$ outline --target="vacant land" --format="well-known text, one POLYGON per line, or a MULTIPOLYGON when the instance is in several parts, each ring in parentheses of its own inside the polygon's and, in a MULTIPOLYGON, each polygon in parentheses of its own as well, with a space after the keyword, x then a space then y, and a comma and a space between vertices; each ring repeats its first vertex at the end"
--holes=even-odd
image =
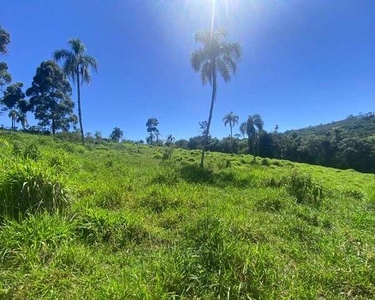
POLYGON ((2 132, 0 139, 0 298, 15 299, 375 299, 375 175, 260 158, 253 165, 251 156, 208 153, 206 170, 198 169, 199 152, 126 144, 92 143, 84 147, 64 139, 2 132))

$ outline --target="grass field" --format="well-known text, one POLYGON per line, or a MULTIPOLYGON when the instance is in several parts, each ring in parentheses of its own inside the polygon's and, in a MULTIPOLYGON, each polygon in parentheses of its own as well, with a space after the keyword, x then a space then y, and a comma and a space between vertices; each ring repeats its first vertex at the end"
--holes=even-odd
POLYGON ((207 167, 204 171, 198 168, 200 152, 126 144, 89 144, 85 147, 56 138, 4 132, 0 137, 0 299, 375 299, 375 179, 374 175, 275 160, 258 158, 257 164, 251 164, 252 156, 207 153, 207 167))

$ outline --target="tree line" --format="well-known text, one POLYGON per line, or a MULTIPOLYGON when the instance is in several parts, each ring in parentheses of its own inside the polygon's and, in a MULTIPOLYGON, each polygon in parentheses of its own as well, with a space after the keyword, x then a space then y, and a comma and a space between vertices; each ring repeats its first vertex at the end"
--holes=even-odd
MULTIPOLYGON (((31 127, 29 131, 43 131, 50 130, 54 135, 58 130, 67 131, 71 129, 77 130, 76 124, 79 122, 79 127, 82 144, 85 142, 84 135, 80 92, 82 84, 91 82, 91 70, 97 71, 98 64, 96 59, 86 53, 86 47, 80 39, 69 39, 70 50, 60 49, 53 52, 52 59, 44 61, 37 67, 35 75, 32 80, 31 86, 24 91, 24 84, 20 82, 16 82, 11 85, 12 77, 8 70, 8 65, 4 62, 0 62, 0 87, 3 95, 0 99, 1 113, 6 112, 11 119, 11 129, 16 130, 16 123, 20 123, 24 130, 28 128, 27 113, 30 112, 34 114, 34 118, 38 121, 38 126, 31 127), (72 94, 72 88, 68 77, 77 89, 78 117, 74 114, 74 103, 71 98, 72 94), (57 62, 62 62, 60 67, 57 62)), ((11 41, 9 33, 0 26, 0 53, 5 55, 8 51, 8 46, 11 41)))

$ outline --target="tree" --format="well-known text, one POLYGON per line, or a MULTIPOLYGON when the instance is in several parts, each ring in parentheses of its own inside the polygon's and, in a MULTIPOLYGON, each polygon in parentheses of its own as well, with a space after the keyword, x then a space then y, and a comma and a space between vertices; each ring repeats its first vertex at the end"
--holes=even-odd
POLYGON ((256 160, 256 155, 255 146, 258 139, 259 141, 259 134, 263 129, 264 123, 259 114, 255 114, 253 115, 249 115, 247 121, 242 123, 240 126, 240 130, 243 136, 246 134, 248 137, 248 150, 250 154, 250 150, 252 147, 252 153, 254 157, 254 163, 256 160))
POLYGON ((225 82, 230 81, 232 73, 235 74, 237 67, 237 61, 240 59, 242 52, 241 46, 237 43, 229 43, 224 40, 226 33, 225 31, 200 31, 195 34, 195 40, 203 45, 202 47, 192 53, 191 58, 191 65, 194 71, 200 73, 203 86, 209 82, 212 87, 212 93, 209 113, 202 151, 201 163, 200 164, 202 169, 204 166, 204 158, 208 140, 209 132, 211 124, 214 104, 216 99, 217 89, 217 75, 219 73, 225 82))
POLYGON ((10 83, 12 80, 11 74, 8 71, 8 65, 4 62, 0 62, 0 90, 3 90, 4 86, 10 83))
POLYGON ((149 137, 147 137, 147 143, 151 144, 152 145, 155 139, 157 140, 160 133, 158 128, 156 127, 160 124, 159 123, 158 119, 154 118, 149 118, 146 124, 147 130, 148 134, 149 132, 149 137))
POLYGON ((84 134, 82 116, 81 99, 80 90, 81 86, 85 81, 88 85, 91 81, 90 69, 92 69, 96 72, 98 68, 98 64, 96 58, 85 53, 86 47, 80 39, 76 38, 77 39, 71 39, 67 42, 71 45, 71 50, 59 49, 54 52, 53 56, 56 61, 64 60, 63 69, 66 75, 70 77, 73 83, 77 85, 78 106, 78 112, 81 135, 82 144, 84 145, 84 134))
MULTIPOLYGON (((0 62, 0 89, 3 90, 4 85, 5 85, 9 84, 12 80, 10 73, 8 71, 8 67, 6 63, 4 62, 0 62)), ((0 53, 4 54, 8 53, 7 45, 10 43, 10 36, 8 32, 6 31, 0 26, 0 53)))
POLYGON ((95 139, 100 140, 102 139, 102 133, 99 131, 95 131, 94 135, 95 139))
POLYGON ((70 98, 72 90, 70 85, 62 69, 53 61, 49 60, 41 63, 41 65, 37 68, 36 73, 33 79, 32 86, 26 91, 26 95, 30 97, 30 106, 35 115, 35 119, 39 120, 39 126, 50 126, 53 134, 58 130, 68 131, 71 125, 77 123, 77 117, 73 113, 74 104, 70 98))
POLYGON ((17 116, 16 121, 17 123, 21 123, 22 129, 25 130, 28 126, 27 114, 22 112, 17 112, 17 116))
POLYGON ((11 126, 11 130, 15 130, 16 119, 17 117, 17 112, 13 109, 9 111, 8 117, 11 118, 12 125, 11 126))
POLYGON ((234 152, 232 151, 233 141, 233 135, 232 130, 234 126, 238 124, 239 117, 232 112, 234 111, 231 111, 231 112, 225 115, 223 119, 224 125, 226 127, 228 123, 230 127, 230 144, 231 152, 234 152))
POLYGON ((25 99, 25 95, 23 91, 22 92, 23 83, 18 82, 8 86, 4 92, 4 96, 0 103, 3 107, 2 111, 10 111, 8 115, 12 121, 12 127, 11 125, 12 130, 15 130, 15 122, 21 122, 23 129, 27 123, 26 113, 30 110, 29 102, 25 99))
POLYGON ((173 134, 169 134, 167 137, 166 141, 166 145, 168 146, 172 146, 174 144, 175 140, 175 138, 171 135, 173 134))
POLYGON ((123 132, 119 127, 115 127, 112 132, 110 136, 110 139, 117 142, 118 143, 119 143, 123 136, 123 132))
POLYGON ((8 53, 7 45, 10 43, 10 34, 0 26, 0 53, 4 54, 8 53))

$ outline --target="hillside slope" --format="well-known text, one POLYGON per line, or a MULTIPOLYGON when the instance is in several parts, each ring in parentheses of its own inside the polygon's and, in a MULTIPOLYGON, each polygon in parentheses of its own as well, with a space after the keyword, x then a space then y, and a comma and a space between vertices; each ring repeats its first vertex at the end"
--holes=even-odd
POLYGON ((152 147, 129 144, 90 144, 85 147, 56 138, 0 132, 0 210, 2 217, 0 228, 0 298, 11 299, 215 299, 375 299, 375 208, 375 175, 268 159, 258 160, 258 164, 251 164, 252 157, 248 155, 231 155, 207 152, 207 170, 198 169, 199 151, 152 147), (31 214, 22 213, 29 202, 31 214))
POLYGON ((290 130, 285 132, 285 134, 291 134, 296 133, 303 136, 313 135, 318 136, 324 136, 332 134, 340 134, 342 138, 353 138, 357 137, 362 138, 375 137, 375 113, 367 113, 361 115, 355 116, 351 115, 345 119, 337 121, 334 121, 330 123, 313 126, 296 130, 290 130))

